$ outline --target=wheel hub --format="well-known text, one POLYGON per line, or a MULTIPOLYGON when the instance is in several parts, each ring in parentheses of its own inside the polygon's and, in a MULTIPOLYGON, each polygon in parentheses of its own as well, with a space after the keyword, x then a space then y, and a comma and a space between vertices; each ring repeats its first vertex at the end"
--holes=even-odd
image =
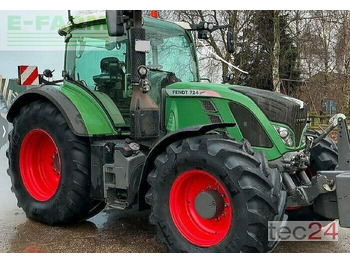
POLYGON ((222 196, 218 191, 213 190, 209 190, 207 191, 203 191, 196 196, 195 201, 195 209, 199 216, 205 219, 211 219, 215 217, 217 218, 218 217, 222 214, 224 210, 225 204, 224 200, 222 196))
POLYGON ((169 207, 173 222, 183 237, 193 244, 202 247, 208 247, 213 246, 221 242, 226 236, 231 228, 232 222, 233 211, 228 192, 220 180, 213 175, 203 170, 194 169, 181 173, 174 182, 171 189, 169 197, 169 207))

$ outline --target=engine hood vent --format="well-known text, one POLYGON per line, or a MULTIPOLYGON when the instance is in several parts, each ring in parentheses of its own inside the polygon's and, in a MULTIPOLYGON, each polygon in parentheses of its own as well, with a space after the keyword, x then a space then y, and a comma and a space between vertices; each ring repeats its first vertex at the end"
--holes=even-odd
POLYGON ((296 146, 298 146, 300 141, 303 130, 307 122, 307 107, 305 103, 299 100, 282 94, 260 89, 247 87, 232 86, 228 89, 244 94, 253 100, 263 112, 267 117, 270 121, 287 125, 292 129, 296 137, 295 138, 296 146))

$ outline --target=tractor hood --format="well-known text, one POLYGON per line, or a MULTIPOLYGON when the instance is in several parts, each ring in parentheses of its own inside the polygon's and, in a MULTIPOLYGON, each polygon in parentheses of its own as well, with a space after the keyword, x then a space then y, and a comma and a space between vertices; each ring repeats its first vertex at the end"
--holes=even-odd
POLYGON ((260 115, 262 113, 271 122, 283 124, 289 126, 295 134, 295 144, 299 145, 300 140, 307 121, 307 107, 305 103, 299 100, 282 94, 260 89, 248 87, 231 85, 200 83, 184 83, 180 82, 167 86, 167 95, 175 97, 201 97, 222 98, 240 104, 245 107, 259 119, 262 119, 260 115))
POLYGON ((252 99, 263 112, 267 117, 270 121, 287 125, 292 129, 295 135, 296 139, 296 144, 299 144, 301 136, 306 124, 307 120, 307 108, 306 104, 302 101, 279 93, 253 88, 247 87, 233 86, 228 89, 233 91, 241 93, 247 96, 252 99))

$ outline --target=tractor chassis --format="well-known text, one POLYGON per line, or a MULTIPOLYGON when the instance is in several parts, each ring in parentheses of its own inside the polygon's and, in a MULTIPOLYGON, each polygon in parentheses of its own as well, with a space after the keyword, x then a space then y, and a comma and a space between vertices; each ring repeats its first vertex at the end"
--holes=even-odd
POLYGON ((203 135, 216 129, 235 126, 235 123, 221 123, 217 124, 210 124, 194 126, 177 130, 163 137, 151 148, 144 146, 146 143, 142 141, 131 140, 130 138, 108 139, 94 139, 91 144, 91 187, 90 194, 91 198, 102 201, 106 201, 110 207, 123 210, 131 208, 136 204, 140 210, 148 209, 149 207, 145 202, 144 198, 148 188, 146 180, 148 174, 154 163, 155 158, 169 145, 178 140, 203 135))

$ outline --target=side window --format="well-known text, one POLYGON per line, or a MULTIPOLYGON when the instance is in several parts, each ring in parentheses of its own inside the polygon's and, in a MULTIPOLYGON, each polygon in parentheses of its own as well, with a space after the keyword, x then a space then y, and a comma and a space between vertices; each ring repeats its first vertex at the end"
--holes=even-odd
POLYGON ((105 89, 105 86, 114 84, 122 88, 124 84, 126 69, 125 63, 126 61, 126 43, 113 41, 107 38, 97 38, 83 37, 76 43, 78 43, 75 54, 76 58, 75 69, 75 79, 84 82, 89 88, 94 90, 105 89))
POLYGON ((128 79, 127 74, 127 58, 128 42, 126 36, 120 37, 109 37, 106 30, 94 30, 92 26, 89 30, 78 30, 71 32, 72 36, 67 44, 65 68, 70 77, 84 85, 95 92, 102 99, 108 100, 108 97, 116 104, 126 124, 128 124, 130 117, 130 102, 131 100, 127 86, 128 79))

